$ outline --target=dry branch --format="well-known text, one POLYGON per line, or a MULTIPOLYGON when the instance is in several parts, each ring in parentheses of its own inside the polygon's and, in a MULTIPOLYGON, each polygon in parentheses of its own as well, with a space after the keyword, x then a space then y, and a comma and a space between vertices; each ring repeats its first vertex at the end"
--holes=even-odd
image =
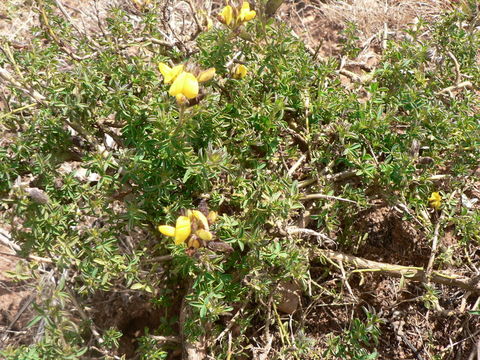
POLYGON ((307 201, 310 200, 325 199, 330 200, 335 200, 352 203, 354 204, 358 204, 357 202, 352 200, 339 197, 335 196, 322 194, 318 193, 314 193, 316 194, 308 194, 302 197, 301 200, 307 201))
MULTIPOLYGON (((330 182, 340 181, 353 177, 356 175, 356 171, 351 170, 347 170, 339 173, 327 175, 323 177, 319 177, 327 181, 332 181, 330 182)), ((315 178, 309 178, 299 182, 298 188, 302 188, 313 184, 319 181, 319 179, 315 178)))
POLYGON ((162 336, 150 335, 149 337, 154 340, 161 343, 171 342, 176 343, 181 343, 181 337, 177 336, 162 336))
POLYGON ((313 257, 325 257, 337 261, 347 262, 353 265, 356 269, 375 272, 381 272, 396 277, 404 277, 413 281, 418 281, 424 283, 429 281, 439 284, 457 287, 480 295, 480 276, 469 278, 454 274, 448 274, 437 271, 433 271, 429 280, 425 269, 421 267, 412 267, 379 262, 369 260, 335 251, 322 249, 315 252, 313 257))
POLYGON ((0 67, 0 79, 7 85, 13 86, 32 98, 37 102, 40 103, 44 103, 46 98, 35 90, 31 89, 29 89, 21 84, 15 79, 12 76, 6 69, 0 67))
POLYGON ((455 91, 458 90, 465 88, 469 88, 469 89, 473 88, 473 84, 469 81, 465 81, 458 84, 445 88, 442 90, 436 93, 437 95, 450 94, 455 91))
POLYGON ((182 360, 203 360, 206 356, 205 339, 204 335, 200 336, 199 340, 191 341, 185 336, 184 332, 184 328, 186 320, 191 316, 192 310, 185 297, 189 294, 193 287, 193 282, 194 281, 190 280, 188 285, 186 294, 182 301, 180 312, 179 320, 180 330, 181 336, 180 337, 182 344, 183 349, 182 354, 182 360))

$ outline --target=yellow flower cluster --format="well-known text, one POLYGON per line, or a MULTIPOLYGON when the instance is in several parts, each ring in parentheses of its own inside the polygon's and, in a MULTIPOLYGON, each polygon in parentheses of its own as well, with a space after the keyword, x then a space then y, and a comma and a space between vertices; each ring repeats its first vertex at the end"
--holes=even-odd
POLYGON ((184 65, 182 64, 175 66, 172 68, 163 62, 158 65, 160 71, 163 76, 165 84, 171 84, 169 91, 169 95, 176 97, 178 104, 186 104, 189 99, 193 99, 197 97, 199 93, 199 83, 205 82, 210 80, 214 77, 216 72, 215 68, 211 68, 207 70, 200 72, 198 76, 196 76, 190 72, 184 71, 184 65))
POLYGON ((234 28, 241 26, 242 24, 255 18, 256 14, 255 10, 250 10, 250 4, 247 2, 245 0, 240 8, 233 7, 230 5, 225 6, 218 15, 219 21, 228 26, 234 28))
POLYGON ((431 207, 437 210, 441 207, 442 196, 438 193, 440 192, 433 192, 429 198, 428 199, 429 203, 431 207))
POLYGON ((161 233, 166 236, 173 237, 176 245, 180 245, 186 243, 188 247, 199 248, 205 243, 213 239, 213 235, 209 229, 209 225, 213 224, 217 217, 217 213, 212 211, 206 216, 201 212, 197 210, 187 210, 187 216, 178 216, 175 227, 167 225, 160 225, 158 228, 161 233))

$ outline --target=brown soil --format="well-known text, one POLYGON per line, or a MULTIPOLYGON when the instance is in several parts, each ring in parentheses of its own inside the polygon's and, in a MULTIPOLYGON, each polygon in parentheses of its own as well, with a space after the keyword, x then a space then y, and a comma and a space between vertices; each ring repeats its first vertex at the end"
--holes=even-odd
POLYGON ((95 324, 101 329, 115 328, 121 331, 123 335, 119 342, 119 347, 116 351, 117 355, 126 355, 127 359, 135 357, 135 351, 138 347, 137 338, 145 334, 145 329, 156 329, 160 324, 162 313, 154 307, 149 298, 142 295, 135 296, 118 293, 98 293, 89 301, 90 305, 93 310, 91 314, 95 324))
POLYGON ((426 266, 429 258, 430 252, 428 245, 425 241, 424 235, 411 224, 402 219, 402 215, 395 210, 386 206, 375 207, 359 212, 356 217, 352 226, 357 233, 369 235, 356 252, 358 256, 367 258, 371 260, 408 266, 426 266))
POLYGON ((26 326, 33 316, 33 312, 31 306, 34 294, 32 291, 32 286, 27 283, 20 281, 15 281, 12 277, 8 276, 8 272, 14 273, 21 264, 17 258, 13 256, 9 256, 4 254, 11 254, 12 250, 3 245, 0 245, 0 344, 8 339, 8 344, 12 346, 27 344, 31 341, 31 334, 26 326))

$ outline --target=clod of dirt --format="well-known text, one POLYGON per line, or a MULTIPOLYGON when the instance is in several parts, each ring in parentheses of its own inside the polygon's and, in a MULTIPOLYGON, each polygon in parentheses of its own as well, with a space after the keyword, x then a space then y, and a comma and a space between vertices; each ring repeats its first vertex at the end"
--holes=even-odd
MULTIPOLYGON (((30 343, 30 331, 25 331, 27 323, 32 319, 32 308, 28 306, 29 301, 32 293, 31 290, 25 283, 17 282, 7 276, 7 272, 14 272, 19 258, 2 255, 0 258, 0 343, 2 343, 2 347, 7 346, 16 346, 30 343)), ((13 253, 8 247, 0 245, 0 252, 5 253, 13 253)))
POLYGON ((361 235, 368 234, 365 242, 361 244, 358 250, 358 255, 367 259, 395 264, 410 266, 426 266, 429 256, 429 248, 424 242, 425 238, 423 233, 415 228, 412 224, 405 220, 394 210, 391 207, 385 206, 373 207, 359 213, 353 223, 352 228, 355 233, 361 235))
POLYGON ((277 306, 278 310, 284 313, 289 314, 293 314, 298 308, 300 302, 300 298, 301 290, 297 283, 290 281, 291 282, 283 281, 278 285, 278 291, 281 296, 281 300, 277 306))
POLYGON ((149 329, 152 334, 158 328, 162 314, 161 310, 155 308, 151 302, 144 296, 131 294, 109 293, 98 293, 92 301, 94 311, 93 316, 95 324, 102 329, 107 329, 113 327, 121 331, 123 335, 120 341, 120 345, 117 351, 118 356, 125 355, 127 360, 134 357, 137 347, 137 338, 144 335, 145 329, 149 329))

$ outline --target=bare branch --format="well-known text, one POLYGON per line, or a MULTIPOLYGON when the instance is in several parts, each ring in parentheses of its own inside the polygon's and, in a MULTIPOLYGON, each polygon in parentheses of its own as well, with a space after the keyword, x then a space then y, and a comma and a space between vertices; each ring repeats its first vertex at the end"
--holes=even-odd
MULTIPOLYGON (((404 277, 413 281, 418 281, 424 283, 428 282, 427 274, 425 269, 421 267, 404 266, 373 261, 339 252, 330 250, 325 250, 321 249, 316 251, 313 255, 314 257, 321 256, 326 257, 332 260, 348 262, 358 269, 356 271, 363 271, 380 272, 388 274, 395 277, 404 277)), ((430 280, 435 283, 450 286, 457 287, 480 295, 480 276, 476 276, 472 278, 468 278, 460 275, 443 273, 438 271, 432 271, 430 280)))

